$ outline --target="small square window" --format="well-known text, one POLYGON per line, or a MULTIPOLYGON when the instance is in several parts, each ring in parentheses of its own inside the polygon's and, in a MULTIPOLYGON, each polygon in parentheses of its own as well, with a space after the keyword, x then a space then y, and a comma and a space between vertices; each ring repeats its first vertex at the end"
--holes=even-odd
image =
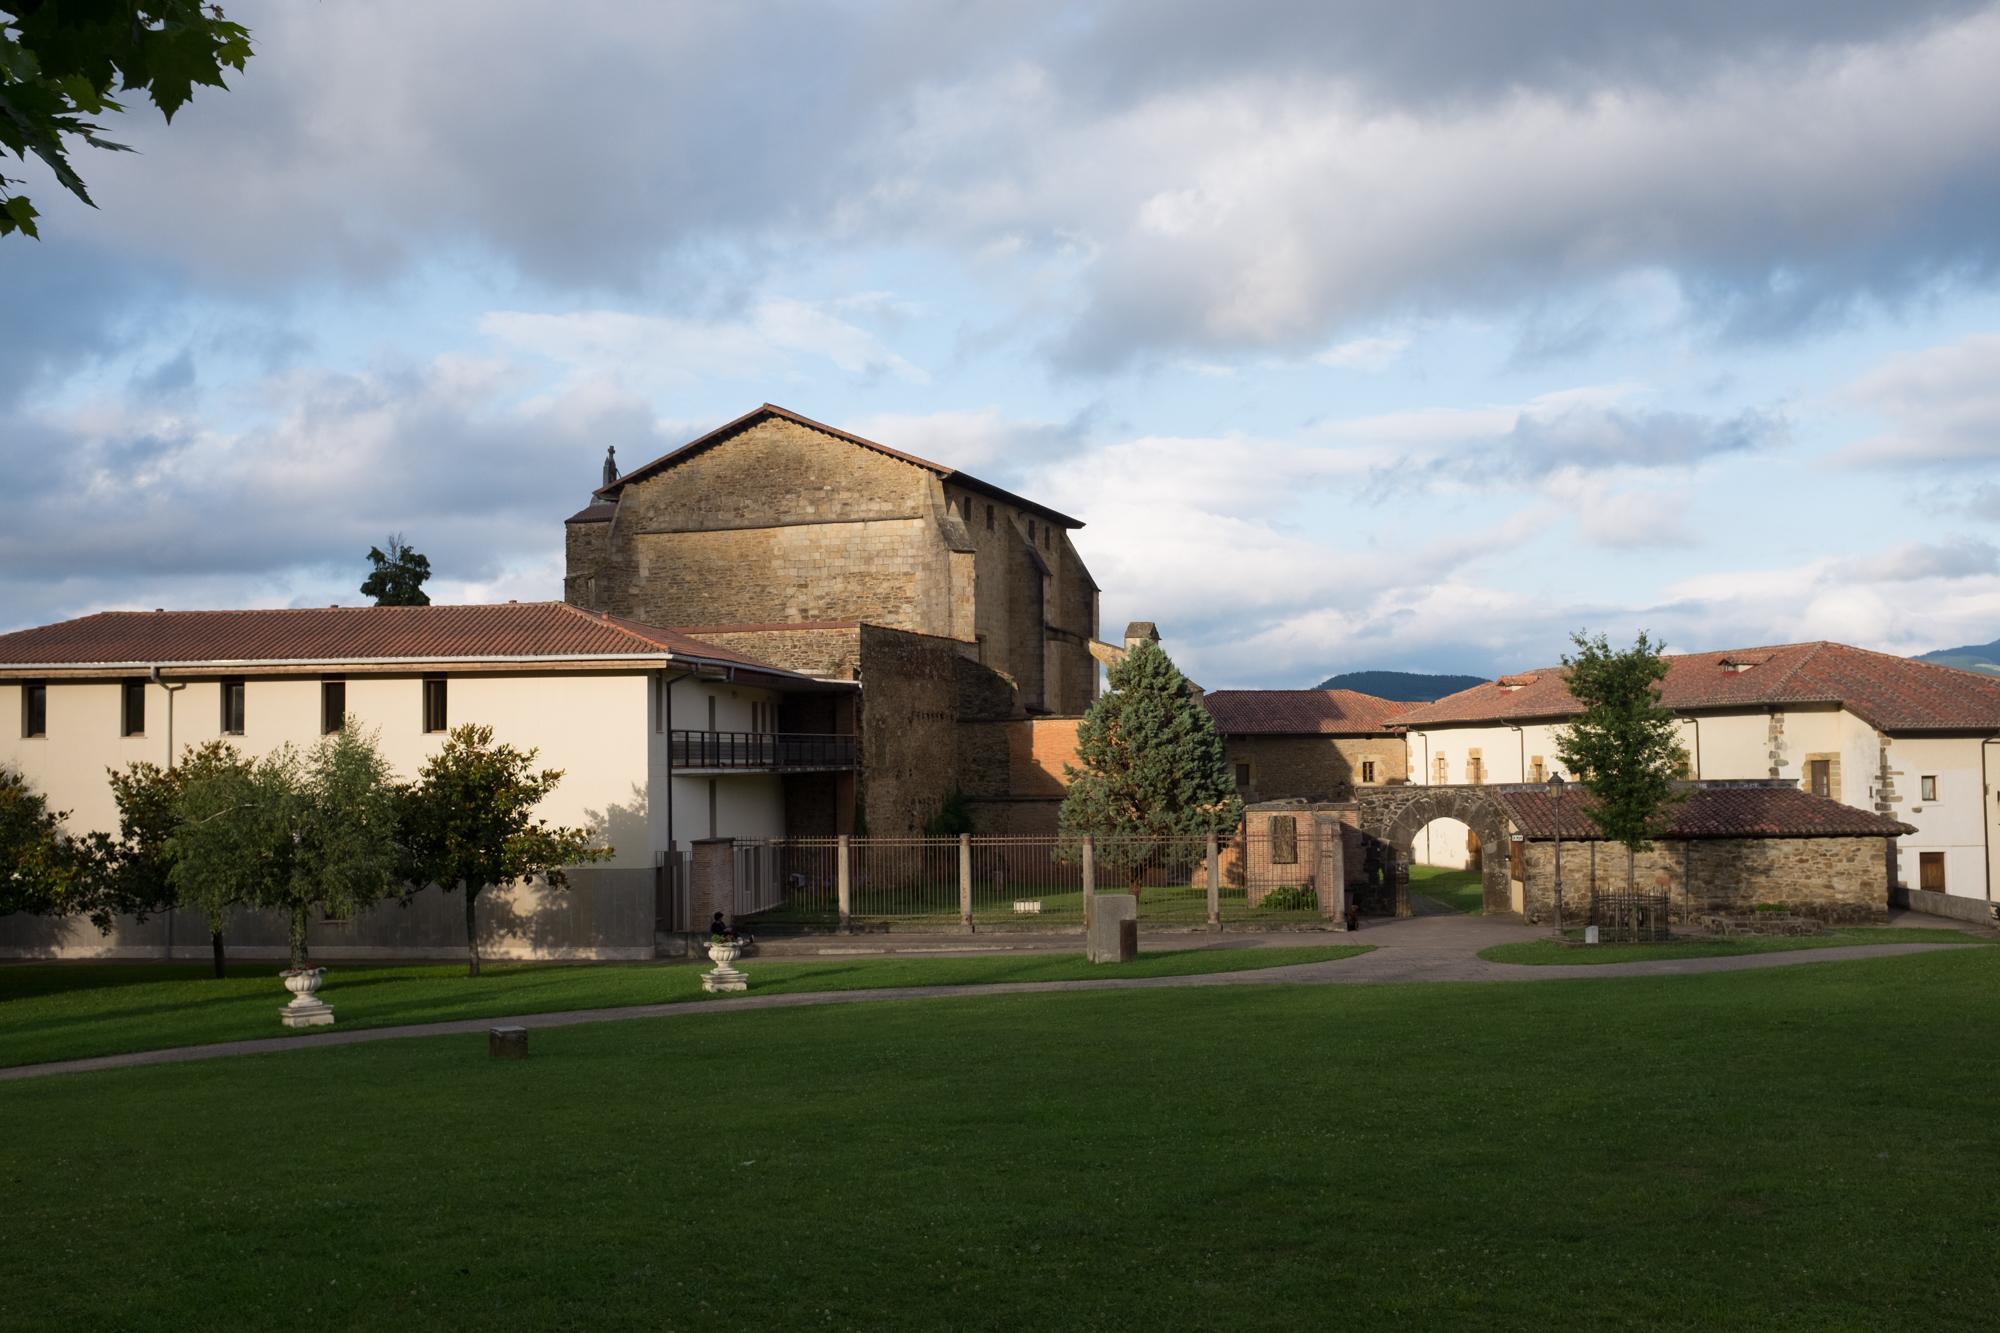
POLYGON ((122 683, 121 714, 121 735, 128 737, 142 736, 145 732, 146 686, 145 680, 127 680, 122 683))
POLYGON ((1248 788, 1250 784, 1250 766, 1246 763, 1236 763, 1235 768, 1235 784, 1240 788, 1248 788))
POLYGON ((447 730, 447 679, 442 677, 428 677, 423 680, 423 728, 426 733, 439 733, 447 730))
POLYGON ((1927 802, 1937 800, 1937 778, 1933 776, 1922 776, 1920 780, 1920 800, 1927 802))
POLYGON ((46 708, 47 686, 41 682, 28 682, 22 689, 22 734, 24 738, 42 737, 46 735, 46 708))
POLYGON ((322 734, 330 734, 341 730, 346 722, 347 712, 344 680, 324 680, 322 684, 322 734))
POLYGON ((1361 767, 1361 776, 1363 784, 1372 784, 1376 782, 1376 762, 1372 760, 1363 760, 1361 767))
POLYGON ((246 683, 240 679, 222 681, 220 685, 220 730, 222 734, 239 736, 245 733, 245 705, 246 683))

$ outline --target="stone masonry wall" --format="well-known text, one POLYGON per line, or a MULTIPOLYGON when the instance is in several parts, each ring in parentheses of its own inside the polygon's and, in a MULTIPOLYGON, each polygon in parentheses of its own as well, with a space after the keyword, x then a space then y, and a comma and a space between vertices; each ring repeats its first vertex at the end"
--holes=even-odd
POLYGON ((1291 799, 1346 800, 1361 783, 1362 763, 1372 760, 1376 765, 1376 786, 1406 778, 1406 744, 1398 737, 1266 736, 1226 736, 1225 747, 1232 774, 1239 763, 1250 764, 1250 785, 1238 791, 1249 802, 1291 799))
MULTIPOLYGON (((1878 922, 1886 920, 1888 901, 1888 839, 1879 838, 1766 838, 1659 842, 1636 858, 1635 886, 1643 890, 1665 888, 1678 915, 1685 907, 1691 915, 1746 913, 1767 902, 1833 922, 1878 922)), ((1563 910, 1565 924, 1586 924, 1593 885, 1608 891, 1624 891, 1627 859, 1622 846, 1592 841, 1562 844, 1563 910)), ((1536 842, 1523 844, 1524 913, 1531 922, 1551 921, 1554 915, 1554 843, 1536 842)))

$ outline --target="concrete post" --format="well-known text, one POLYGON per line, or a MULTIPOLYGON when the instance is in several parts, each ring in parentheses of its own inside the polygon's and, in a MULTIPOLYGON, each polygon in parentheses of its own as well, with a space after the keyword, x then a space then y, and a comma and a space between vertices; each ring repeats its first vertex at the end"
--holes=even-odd
POLYGON ((1094 835, 1084 834, 1082 841, 1082 885, 1084 925, 1087 933, 1094 918, 1095 880, 1095 852, 1094 835))
POLYGON ((851 897, 850 864, 850 836, 842 833, 836 839, 838 928, 843 933, 850 931, 851 897))
POLYGON ((969 933, 973 928, 972 893, 972 860, 969 834, 961 833, 959 837, 958 859, 961 926, 969 933))
POLYGON ((1207 924, 1211 930, 1219 930, 1219 891, 1220 883, 1218 839, 1215 831, 1211 829, 1207 834, 1205 851, 1206 865, 1207 924))
POLYGON ((692 843, 690 897, 694 915, 693 930, 705 935, 715 912, 721 912, 725 922, 733 922, 735 898, 735 839, 731 837, 695 839, 692 843))

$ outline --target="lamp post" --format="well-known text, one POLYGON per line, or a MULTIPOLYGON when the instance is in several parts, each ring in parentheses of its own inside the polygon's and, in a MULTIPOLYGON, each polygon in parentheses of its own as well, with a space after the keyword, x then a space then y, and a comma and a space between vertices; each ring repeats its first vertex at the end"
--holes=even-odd
POLYGON ((1553 805, 1555 834, 1554 847, 1555 864, 1554 873, 1554 898, 1555 928, 1560 936, 1562 929, 1562 903, 1561 846, 1562 798, 1566 784, 1560 773, 1552 773, 1547 780, 1546 785, 1553 805))

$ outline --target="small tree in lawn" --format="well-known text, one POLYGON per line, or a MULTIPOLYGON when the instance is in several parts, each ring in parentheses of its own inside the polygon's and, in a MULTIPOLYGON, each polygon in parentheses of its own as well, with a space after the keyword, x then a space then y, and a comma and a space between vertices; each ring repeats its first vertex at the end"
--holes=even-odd
POLYGON ((61 916, 80 910, 89 876, 86 847, 66 837, 62 825, 67 813, 48 809, 46 799, 15 769, 0 766, 0 914, 19 912, 61 916))
POLYGON ((1111 691, 1094 702, 1077 729, 1077 765, 1064 764, 1069 786, 1059 813, 1059 827, 1067 835, 1093 834, 1112 839, 1097 851, 1099 865, 1124 870, 1134 891, 1161 851, 1162 840, 1234 829, 1243 810, 1228 771, 1223 744, 1206 709, 1196 700, 1192 688, 1157 642, 1140 642, 1107 674, 1111 691))
POLYGON ((1608 840, 1622 844, 1627 852, 1627 890, 1634 887, 1636 852, 1647 849, 1679 800, 1673 784, 1686 770, 1687 759, 1674 714, 1660 705, 1660 684, 1668 674, 1660 649, 1643 631, 1629 650, 1612 650, 1604 636, 1572 635, 1577 653, 1563 658, 1569 691, 1584 710, 1557 732, 1557 751, 1564 765, 1594 799, 1587 815, 1608 840))
POLYGON ((265 882, 268 848, 253 816, 257 807, 253 765, 231 745, 218 742, 189 753, 175 771, 176 785, 170 796, 170 830, 160 849, 160 861, 179 905, 199 910, 209 925, 216 978, 227 972, 224 933, 228 911, 237 904, 256 901, 265 882))
POLYGON ((595 844, 592 830, 553 826, 533 813, 563 778, 560 770, 533 768, 538 752, 494 742, 492 727, 466 723, 453 729, 438 754, 425 763, 415 783, 404 791, 401 822, 406 860, 404 877, 418 885, 429 883, 464 893, 469 976, 479 976, 480 960, 476 918, 477 896, 491 886, 540 876, 553 890, 567 887, 565 867, 609 858, 613 849, 595 844))

